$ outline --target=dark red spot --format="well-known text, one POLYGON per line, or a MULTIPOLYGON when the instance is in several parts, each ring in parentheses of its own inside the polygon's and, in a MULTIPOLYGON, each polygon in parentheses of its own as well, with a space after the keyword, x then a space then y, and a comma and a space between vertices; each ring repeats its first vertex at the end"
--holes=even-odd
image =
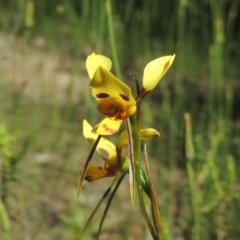
POLYGON ((126 96, 122 94, 119 94, 122 99, 126 101, 129 101, 129 98, 126 96))
POLYGON ((103 127, 105 131, 111 133, 109 134, 113 134, 117 132, 115 130, 110 128, 105 124, 104 123, 103 127))
POLYGON ((109 97, 109 94, 105 93, 101 93, 97 94, 97 97, 100 98, 105 98, 109 97))

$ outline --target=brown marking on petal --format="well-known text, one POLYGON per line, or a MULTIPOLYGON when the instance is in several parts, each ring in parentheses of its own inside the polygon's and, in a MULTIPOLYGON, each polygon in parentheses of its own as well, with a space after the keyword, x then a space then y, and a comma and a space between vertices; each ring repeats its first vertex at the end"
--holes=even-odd
POLYGON ((153 133, 153 137, 159 137, 161 135, 158 133, 153 133))
POLYGON ((105 93, 100 93, 96 95, 98 98, 105 98, 109 97, 109 94, 105 93))
POLYGON ((122 99, 126 101, 129 101, 129 98, 126 96, 122 94, 119 94, 122 99))
POLYGON ((110 176, 117 176, 120 172, 121 174, 122 170, 120 166, 116 165, 115 165, 113 166, 112 166, 108 168, 106 168, 107 172, 107 175, 110 176))
POLYGON ((104 159, 108 159, 109 158, 109 154, 108 153, 105 149, 101 148, 98 148, 98 151, 102 158, 104 159))
POLYGON ((119 110, 114 117, 116 118, 114 119, 121 119, 121 120, 125 119, 131 115, 136 111, 136 106, 131 106, 131 105, 129 106, 124 107, 126 108, 119 109, 119 110))
POLYGON ((107 172, 103 167, 99 166, 90 166, 86 174, 85 179, 86 180, 90 182, 97 180, 101 178, 103 178, 107 176, 107 172))
POLYGON ((108 127, 106 124, 102 124, 104 125, 102 126, 106 132, 109 132, 111 134, 115 134, 117 131, 108 127))
POLYGON ((99 112, 103 114, 111 117, 112 116, 116 115, 119 110, 119 108, 112 103, 107 101, 102 100, 98 103, 97 107, 99 112))
POLYGON ((114 118, 117 119, 121 120, 120 119, 122 120, 126 118, 126 110, 125 109, 121 109, 115 114, 114 118))

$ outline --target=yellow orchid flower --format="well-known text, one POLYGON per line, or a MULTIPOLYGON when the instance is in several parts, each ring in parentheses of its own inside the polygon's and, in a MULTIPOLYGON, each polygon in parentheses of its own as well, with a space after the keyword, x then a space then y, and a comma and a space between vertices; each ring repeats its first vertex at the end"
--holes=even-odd
MULTIPOLYGON (((137 108, 135 99, 132 95, 131 89, 123 82, 114 76, 110 71, 112 64, 111 60, 103 55, 98 55, 94 53, 90 54, 86 61, 86 66, 90 80, 91 78, 90 85, 92 92, 93 96, 95 97, 98 103, 97 105, 99 112, 107 116, 106 118, 105 118, 93 128, 93 132, 99 135, 110 135, 114 134, 118 132, 123 121, 125 119, 134 114, 137 108)), ((147 64, 144 70, 143 77, 143 85, 142 96, 153 89, 158 83, 162 77, 170 67, 175 58, 175 54, 171 55, 162 57, 156 59, 152 61, 147 64)))
POLYGON ((90 84, 92 91, 93 96, 95 97, 98 103, 97 107, 100 112, 108 117, 102 120, 98 125, 94 127, 93 132, 102 135, 111 135, 119 131, 119 129, 124 119, 128 118, 131 115, 136 111, 136 102, 132 94, 131 90, 125 83, 118 79, 109 71, 111 67, 111 60, 108 58, 101 55, 92 54, 88 56, 86 61, 86 65, 90 79, 91 79, 90 84))
MULTIPOLYGON (((102 137, 99 142, 96 148, 96 150, 101 157, 102 157, 104 161, 104 165, 102 166, 89 166, 86 172, 85 179, 86 180, 91 182, 92 181, 98 180, 98 179, 107 177, 116 176, 123 171, 122 167, 119 163, 117 157, 116 147, 113 143, 106 139, 102 137)), ((83 120, 83 134, 85 139, 87 139, 92 145, 97 140, 98 136, 99 135, 92 132, 93 128, 92 127, 87 121, 88 120, 83 120)))
MULTIPOLYGON (((116 150, 116 146, 110 141, 102 137, 99 142, 96 148, 96 150, 101 157, 109 163, 107 164, 113 165, 111 164, 116 164, 117 159, 116 150)), ((93 128, 92 127, 88 122, 88 121, 84 119, 83 122, 83 135, 85 139, 93 145, 96 140, 97 140, 98 136, 99 135, 92 132, 93 128)))
MULTIPOLYGON (((101 157, 104 161, 104 166, 89 166, 85 176, 85 180, 89 181, 93 181, 101 178, 115 176, 124 171, 128 170, 127 161, 127 157, 122 155, 121 156, 121 163, 119 163, 117 152, 116 148, 121 149, 128 144, 127 132, 123 131, 119 138, 116 146, 110 141, 102 137, 97 145, 96 150, 101 157)), ((85 139, 93 145, 99 135, 92 132, 93 128, 84 118, 83 123, 83 135, 85 139)), ((160 134, 158 131, 152 128, 140 129, 140 138, 145 139, 159 136, 160 134)))

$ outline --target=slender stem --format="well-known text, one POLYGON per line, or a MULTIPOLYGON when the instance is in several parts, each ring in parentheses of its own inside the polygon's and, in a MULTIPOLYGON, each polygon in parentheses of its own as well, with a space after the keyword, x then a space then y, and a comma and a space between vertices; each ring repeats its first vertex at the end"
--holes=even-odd
POLYGON ((120 175, 121 176, 115 178, 116 180, 115 182, 114 180, 114 185, 117 180, 117 182, 110 196, 109 197, 108 201, 106 206, 102 217, 100 222, 98 231, 97 236, 97 240, 98 240, 100 235, 103 223, 110 206, 114 196, 120 185, 123 179, 126 174, 126 172, 124 172, 124 173, 120 175))
POLYGON ((86 161, 85 162, 82 172, 80 174, 80 178, 78 186, 77 196, 79 196, 80 190, 81 192, 82 183, 85 177, 86 173, 90 160, 91 160, 94 153, 99 142, 101 138, 101 135, 99 135, 95 142, 94 143, 94 144, 90 152, 86 161))
POLYGON ((191 198, 191 202, 193 214, 194 220, 194 230, 193 228, 194 234, 196 236, 194 236, 196 240, 200 239, 201 234, 200 231, 200 220, 198 210, 199 206, 198 202, 198 198, 195 195, 196 189, 197 189, 195 185, 195 175, 194 170, 190 161, 187 158, 187 168, 188 182, 190 190, 191 198))
POLYGON ((148 162, 148 156, 146 147, 146 143, 144 146, 144 159, 147 173, 149 181, 150 189, 151 193, 151 197, 152 211, 153 219, 156 230, 157 233, 161 240, 164 240, 165 238, 163 229, 163 225, 161 215, 159 206, 157 198, 157 195, 153 182, 150 172, 150 170, 148 162))
POLYGON ((10 228, 11 230, 9 217, 6 207, 5 208, 4 204, 1 198, 0 199, 0 222, 2 223, 2 227, 0 228, 2 228, 3 238, 5 240, 9 240, 10 238, 10 228))
POLYGON ((109 193, 110 193, 112 188, 115 184, 119 178, 117 176, 112 182, 108 188, 104 193, 102 197, 97 204, 89 217, 82 230, 80 235, 79 240, 81 240, 83 237, 83 235, 88 226, 95 215, 98 209, 103 202, 107 197, 109 193))
POLYGON ((158 238, 154 228, 150 219, 147 212, 144 200, 143 189, 141 179, 141 167, 140 158, 141 152, 140 143, 139 130, 137 125, 136 116, 135 114, 130 117, 130 120, 132 128, 133 147, 134 157, 135 177, 136 182, 138 195, 140 204, 140 206, 143 216, 150 231, 153 238, 157 240, 158 238))
POLYGON ((105 0, 105 6, 107 18, 107 23, 109 38, 110 46, 112 54, 112 56, 116 73, 117 76, 122 79, 122 76, 120 68, 119 59, 117 52, 116 41, 114 31, 112 15, 112 9, 111 0, 105 0))
POLYGON ((200 233, 200 220, 198 210, 199 201, 198 198, 195 193, 197 188, 195 178, 196 180, 195 172, 193 166, 195 158, 195 152, 193 143, 192 128, 191 116, 188 112, 184 114, 185 128, 185 147, 186 163, 188 180, 189 188, 190 188, 191 200, 192 207, 194 220, 194 230, 195 238, 196 240, 200 239, 201 234, 200 233))
POLYGON ((131 201, 133 205, 135 201, 135 195, 136 189, 135 191, 136 186, 135 175, 134 155, 133 148, 133 142, 131 126, 129 119, 128 117, 126 120, 126 129, 128 134, 129 150, 129 157, 130 161, 129 166, 129 177, 130 187, 130 191, 131 201))

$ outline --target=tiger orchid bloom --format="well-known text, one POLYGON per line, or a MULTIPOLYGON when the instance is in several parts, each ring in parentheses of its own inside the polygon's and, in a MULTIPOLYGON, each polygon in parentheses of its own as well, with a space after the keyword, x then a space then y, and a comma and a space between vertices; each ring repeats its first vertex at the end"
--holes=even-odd
POLYGON ((90 88, 91 86, 93 96, 96 98, 98 111, 107 117, 102 120, 98 125, 94 127, 93 132, 100 135, 110 135, 114 134, 119 131, 119 129, 124 119, 128 118, 131 115, 136 111, 136 101, 132 95, 131 90, 126 84, 117 78, 110 72, 111 66, 111 60, 105 56, 93 54, 89 55, 86 61, 86 65, 89 76, 91 80, 90 83, 90 88))
MULTIPOLYGON (((85 179, 86 180, 91 182, 92 181, 98 180, 98 179, 107 177, 116 176, 123 171, 123 164, 125 160, 124 157, 121 157, 121 165, 119 161, 116 150, 116 146, 110 141, 102 137, 99 142, 96 148, 97 153, 99 154, 104 161, 104 165, 102 166, 89 166, 86 172, 85 179)), ((92 132, 93 128, 92 127, 87 121, 88 120, 83 120, 83 135, 85 139, 93 145, 97 138, 98 138, 98 134, 92 132)))
MULTIPOLYGON (((121 151, 124 146, 128 144, 127 132, 123 131, 120 136, 118 140, 116 145, 110 141, 102 137, 99 142, 96 148, 97 153, 99 154, 104 161, 104 166, 89 166, 86 172, 85 179, 86 180, 91 182, 97 180, 101 178, 116 176, 120 173, 128 170, 128 157, 123 155, 119 156, 117 154, 117 149, 121 151), (118 157, 122 158, 119 161, 118 157)), ((98 138, 98 134, 92 132, 93 128, 84 118, 83 123, 83 135, 85 139, 93 145, 98 138)), ((160 135, 158 131, 152 128, 140 129, 140 139, 146 139, 159 136, 160 135)))
MULTIPOLYGON (((132 94, 131 88, 130 88, 123 82, 117 78, 110 72, 112 64, 111 60, 107 57, 93 53, 88 56, 86 62, 86 66, 90 80, 90 86, 92 90, 92 94, 97 101, 97 105, 98 111, 107 117, 105 118, 93 128, 93 132, 99 135, 112 135, 118 132, 122 123, 125 119, 129 117, 136 112, 137 107, 137 103, 135 99, 132 94)), ((143 77, 143 81, 142 96, 143 96, 154 88, 171 65, 175 57, 175 53, 174 55, 167 56, 155 59, 147 64, 144 70, 143 77)))

